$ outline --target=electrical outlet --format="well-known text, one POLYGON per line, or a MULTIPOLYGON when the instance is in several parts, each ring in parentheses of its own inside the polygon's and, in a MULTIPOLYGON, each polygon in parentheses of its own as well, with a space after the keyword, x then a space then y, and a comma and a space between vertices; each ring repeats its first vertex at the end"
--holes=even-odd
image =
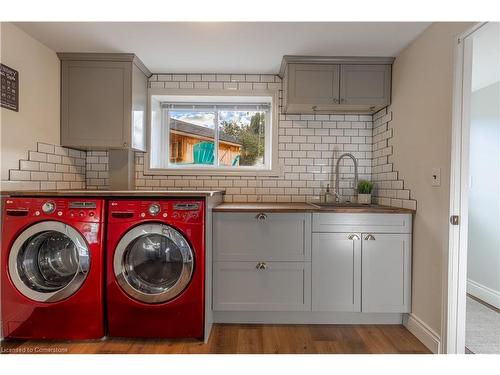
POLYGON ((431 175, 432 179, 431 180, 431 185, 437 187, 441 185, 441 169, 439 168, 432 168, 431 175))

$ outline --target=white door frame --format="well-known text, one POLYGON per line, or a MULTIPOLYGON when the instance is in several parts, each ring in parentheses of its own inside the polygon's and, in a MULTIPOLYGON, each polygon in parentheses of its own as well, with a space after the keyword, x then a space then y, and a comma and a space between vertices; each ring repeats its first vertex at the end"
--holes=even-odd
POLYGON ((465 350, 465 326, 467 271, 468 204, 469 144, 471 80, 472 72, 472 34, 487 23, 479 23, 457 37, 455 51, 455 63, 453 99, 451 161, 449 247, 448 253, 444 263, 442 331, 442 350, 446 353, 452 353, 463 354, 465 350), (451 225, 451 215, 457 215, 459 219, 459 225, 451 225))

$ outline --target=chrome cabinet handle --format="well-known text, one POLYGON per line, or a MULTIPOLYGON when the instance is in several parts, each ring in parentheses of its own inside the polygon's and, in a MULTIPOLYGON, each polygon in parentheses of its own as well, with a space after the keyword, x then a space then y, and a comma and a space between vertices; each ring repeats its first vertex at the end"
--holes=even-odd
POLYGON ((267 269, 267 264, 264 262, 258 262, 256 266, 256 269, 263 270, 267 269))
POLYGON ((371 234, 369 234, 365 236, 364 240, 376 240, 374 236, 371 234))
POLYGON ((345 99, 343 98, 341 98, 340 101, 340 103, 345 103, 345 99))
POLYGON ((333 103, 338 104, 339 102, 340 101, 336 98, 334 98, 333 101, 333 103))
POLYGON ((263 221, 267 219, 267 215, 264 213, 259 213, 254 217, 258 220, 263 221))
POLYGON ((348 237, 349 240, 360 240, 360 237, 356 234, 350 234, 348 237))

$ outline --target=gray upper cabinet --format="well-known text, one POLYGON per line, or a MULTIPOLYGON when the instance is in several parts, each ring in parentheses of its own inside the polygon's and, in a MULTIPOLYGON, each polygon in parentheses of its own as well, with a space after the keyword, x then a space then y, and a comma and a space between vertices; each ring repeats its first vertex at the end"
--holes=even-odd
POLYGON ((61 145, 81 149, 129 149, 141 151, 146 151, 147 78, 151 74, 135 55, 130 54, 58 53, 61 63, 61 145))
POLYGON ((292 64, 289 68, 289 76, 294 78, 289 81, 288 105, 329 105, 333 103, 338 103, 339 97, 339 65, 324 65, 292 64))
POLYGON ((283 78, 283 112, 289 114, 312 113, 335 113, 352 112, 373 113, 390 104, 391 98, 391 74, 393 58, 363 57, 348 58, 344 57, 284 56, 279 75, 283 78))
POLYGON ((361 65, 342 65, 340 77, 340 105, 370 106, 380 107, 390 105, 391 93, 391 65, 361 65))

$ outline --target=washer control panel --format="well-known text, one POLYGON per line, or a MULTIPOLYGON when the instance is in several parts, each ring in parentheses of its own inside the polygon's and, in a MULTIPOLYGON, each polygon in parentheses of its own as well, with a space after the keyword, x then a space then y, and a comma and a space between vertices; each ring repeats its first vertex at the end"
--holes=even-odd
POLYGON ((151 219, 163 221, 174 221, 186 223, 202 223, 204 218, 204 202, 201 200, 143 200, 139 201, 133 200, 112 200, 108 202, 109 211, 108 216, 108 221, 130 221, 144 219, 151 219))
POLYGON ((90 222, 100 222, 102 215, 103 201, 99 200, 87 199, 59 198, 49 199, 51 198, 35 198, 16 197, 5 199, 5 203, 4 210, 7 217, 21 216, 28 217, 36 217, 42 219, 74 219, 75 221, 90 222))

